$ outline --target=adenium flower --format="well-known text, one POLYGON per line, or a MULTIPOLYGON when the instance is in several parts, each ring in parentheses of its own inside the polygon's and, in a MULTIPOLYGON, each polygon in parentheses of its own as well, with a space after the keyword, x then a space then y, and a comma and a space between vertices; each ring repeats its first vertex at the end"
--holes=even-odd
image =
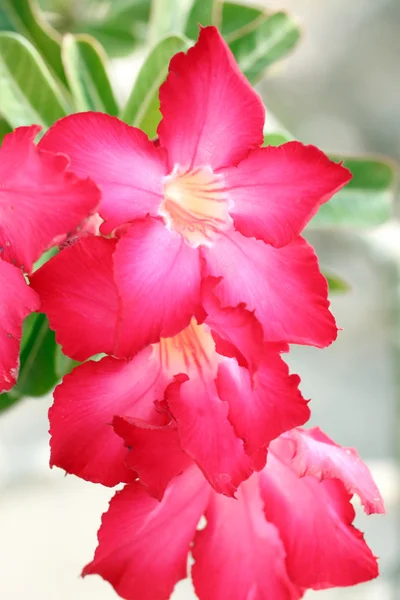
MULTIPOLYGON (((286 345, 264 343, 262 329, 255 316, 240 305, 234 308, 223 308, 214 294, 217 281, 209 277, 203 281, 201 294, 205 312, 201 320, 193 318, 189 325, 176 335, 146 347, 130 360, 106 357, 97 362, 89 361, 76 368, 55 390, 54 403, 49 413, 51 438, 51 463, 85 479, 110 486, 135 480, 134 472, 125 464, 129 453, 110 426, 115 414, 144 419, 154 426, 163 425, 173 417, 177 427, 181 447, 198 465, 216 491, 232 496, 240 483, 265 463, 266 449, 271 441, 283 432, 306 422, 310 415, 308 406, 298 390, 299 378, 290 374, 280 354, 288 349, 286 345), (178 379, 179 393, 170 393, 178 379)), ((51 295, 42 294, 43 309, 47 311, 49 302, 63 312, 63 303, 71 304, 71 315, 63 320, 56 309, 48 311, 49 319, 65 349, 75 355, 82 337, 88 336, 92 354, 97 350, 96 339, 100 328, 112 345, 118 318, 118 293, 112 278, 112 257, 117 240, 88 236, 63 250, 32 275, 32 285, 39 290, 51 280, 51 295), (102 263, 102 280, 78 279, 82 271, 89 274, 99 258, 102 263), (83 301, 86 310, 80 310, 83 301), (93 310, 87 310, 89 302, 93 310)))
MULTIPOLYGON (((327 287, 312 249, 299 234, 321 205, 350 180, 350 173, 341 165, 331 161, 315 147, 292 141, 280 147, 263 147, 264 110, 261 100, 240 72, 229 49, 215 27, 201 28, 198 42, 186 54, 180 53, 171 60, 168 77, 160 90, 160 109, 163 117, 158 129, 158 144, 154 143, 141 131, 105 114, 90 112, 67 116, 53 125, 40 142, 41 149, 66 153, 71 161, 71 169, 80 176, 89 176, 100 186, 102 197, 99 212, 105 222, 100 229, 104 235, 113 234, 117 241, 112 263, 119 296, 119 319, 112 353, 119 357, 131 357, 148 345, 178 335, 202 309, 201 288, 203 279, 211 276, 219 280, 214 292, 224 307, 245 304, 261 323, 265 342, 308 344, 323 347, 335 340, 337 331, 327 298, 327 287)), ((100 329, 96 334, 99 352, 109 352, 109 342, 100 329)), ((48 283, 43 282, 41 293, 51 297, 51 277, 48 283)), ((100 282, 102 274, 91 272, 92 281, 100 282)), ((81 339, 79 354, 88 354, 81 339)), ((99 258, 96 269, 104 268, 99 258)))
POLYGON ((378 576, 377 561, 358 530, 352 525, 355 513, 350 500, 354 493, 358 495, 367 514, 384 512, 383 502, 367 468, 354 450, 340 447, 318 429, 289 431, 271 443, 266 467, 241 484, 235 499, 216 494, 205 481, 195 466, 186 463, 184 472, 170 481, 162 498, 158 500, 160 470, 154 466, 183 462, 177 447, 172 444, 174 432, 121 418, 115 418, 114 427, 135 454, 135 441, 150 449, 151 460, 142 460, 141 480, 133 483, 116 493, 103 517, 98 536, 99 543, 93 561, 84 568, 83 575, 98 574, 111 583, 120 596, 126 599, 168 600, 177 581, 186 577, 188 555, 190 551, 194 561, 191 573, 195 590, 200 600, 236 600, 251 599, 298 600, 308 590, 353 585, 378 576), (203 514, 207 520, 206 526, 197 530, 203 514), (162 442, 165 435, 169 437, 168 445, 162 442))
POLYGON ((55 244, 55 239, 75 228, 98 204, 100 197, 98 188, 89 180, 81 180, 67 170, 68 160, 64 155, 48 152, 35 146, 34 140, 41 128, 36 125, 21 127, 6 136, 0 149, 0 311, 2 315, 0 330, 0 392, 11 389, 15 383, 18 375, 20 341, 22 333, 22 321, 28 314, 39 309, 40 302, 37 294, 25 281, 23 272, 29 274, 42 253, 55 244))

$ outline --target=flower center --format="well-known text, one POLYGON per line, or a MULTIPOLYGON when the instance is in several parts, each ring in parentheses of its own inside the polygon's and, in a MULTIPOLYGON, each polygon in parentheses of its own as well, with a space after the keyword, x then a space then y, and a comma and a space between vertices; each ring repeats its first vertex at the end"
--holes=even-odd
POLYGON ((219 231, 225 230, 233 223, 228 211, 229 204, 223 181, 222 176, 214 173, 210 167, 199 167, 187 170, 177 165, 171 174, 164 179, 164 199, 160 207, 160 212, 170 228, 180 233, 190 245, 196 247, 202 244, 211 245, 219 231))
POLYGON ((217 367, 217 355, 215 351, 215 344, 211 334, 206 325, 198 325, 194 317, 189 326, 173 337, 167 338, 161 338, 160 343, 155 346, 158 350, 160 358, 160 362, 165 373, 171 376, 182 373, 192 376, 201 375, 206 372, 213 374, 217 367))

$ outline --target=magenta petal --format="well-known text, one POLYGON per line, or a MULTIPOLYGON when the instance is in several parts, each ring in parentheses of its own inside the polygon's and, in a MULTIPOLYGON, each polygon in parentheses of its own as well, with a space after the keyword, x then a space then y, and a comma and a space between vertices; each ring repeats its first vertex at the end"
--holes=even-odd
POLYGON ((206 512, 207 526, 196 534, 193 555, 196 562, 191 571, 196 592, 200 600, 296 600, 302 597, 302 591, 290 581, 286 569, 284 548, 275 527, 266 521, 260 496, 257 476, 253 476, 249 481, 243 483, 237 493, 237 500, 213 494, 206 512))
POLYGON ((186 167, 209 165, 214 169, 235 164, 247 155, 250 149, 259 146, 263 143, 264 110, 261 100, 240 71, 229 48, 215 27, 201 28, 198 42, 185 54, 181 52, 172 58, 167 79, 160 89, 160 101, 163 118, 158 128, 158 135, 161 143, 168 151, 170 171, 177 164, 186 167))
POLYGON ((152 349, 148 348, 139 354, 130 362, 107 357, 98 362, 86 362, 67 375, 54 392, 54 403, 49 412, 51 440, 51 466, 57 466, 84 479, 109 486, 131 481, 135 478, 134 472, 124 464, 129 452, 122 440, 114 431, 112 425, 114 415, 118 414, 141 418, 156 424, 164 421, 163 417, 155 410, 154 402, 163 396, 167 382, 160 372, 159 363, 153 357, 152 349))
POLYGON ((115 240, 90 236, 80 240, 72 246, 67 247, 47 262, 31 276, 32 287, 39 293, 41 301, 41 310, 47 314, 51 327, 56 333, 56 338, 66 355, 82 361, 98 353, 114 353, 117 319, 119 307, 117 290, 113 278, 113 264, 112 259, 116 244, 115 240))
POLYGON ((20 342, 22 334, 22 323, 25 317, 39 308, 39 299, 37 295, 26 283, 22 272, 17 268, 0 259, 0 312, 1 316, 0 329, 0 392, 6 391, 12 388, 16 382, 19 368, 19 358, 20 342))
POLYGON ((158 214, 158 207, 162 200, 162 179, 168 173, 164 151, 157 149, 142 131, 124 123, 115 117, 95 112, 88 112, 68 116, 56 122, 45 135, 38 146, 43 149, 67 154, 71 162, 71 170, 80 176, 89 176, 101 187, 102 197, 99 213, 108 222, 102 227, 103 233, 109 233, 116 227, 148 214, 158 214))
POLYGON ((33 125, 29 127, 21 127, 6 136, 0 149, 0 245, 3 259, 22 267, 30 273, 33 264, 43 252, 53 245, 54 238, 74 230, 78 224, 94 210, 100 201, 100 192, 94 183, 89 180, 80 180, 72 172, 66 172, 68 165, 68 158, 63 155, 46 152, 34 145, 34 139, 41 127, 33 125))
POLYGON ((266 341, 304 344, 324 347, 328 345, 336 338, 337 330, 333 316, 329 311, 328 292, 326 280, 319 271, 318 262, 314 252, 304 239, 298 238, 285 247, 277 249, 260 241, 242 236, 238 231, 222 235, 213 248, 202 248, 202 254, 206 261, 205 274, 222 278, 215 289, 215 293, 221 301, 223 306, 234 306, 245 302, 248 310, 253 311, 263 327, 266 341))
POLYGON ((121 299, 121 314, 119 322, 117 356, 132 356, 139 350, 149 344, 157 342, 163 337, 173 336, 188 325, 193 315, 197 312, 200 305, 200 260, 198 251, 186 244, 180 235, 167 229, 161 221, 152 218, 148 218, 133 223, 118 243, 116 252, 114 256, 115 278, 121 299))
POLYGON ((284 246, 298 236, 323 203, 327 201, 351 179, 351 174, 346 168, 329 160, 327 156, 314 146, 306 146, 294 140, 277 148, 271 146, 254 150, 235 168, 226 169, 223 175, 233 206, 229 213, 234 217, 235 226, 243 235, 260 239, 277 247, 284 246))
POLYGON ((176 583, 187 576, 187 561, 190 545, 195 533, 198 522, 206 507, 210 492, 209 487, 197 469, 193 467, 175 479, 169 487, 161 503, 149 496, 144 487, 137 483, 126 487, 115 495, 111 502, 108 512, 103 515, 102 522, 98 535, 99 542, 93 561, 84 568, 83 575, 98 574, 109 581, 119 595, 128 600, 168 600, 176 583))

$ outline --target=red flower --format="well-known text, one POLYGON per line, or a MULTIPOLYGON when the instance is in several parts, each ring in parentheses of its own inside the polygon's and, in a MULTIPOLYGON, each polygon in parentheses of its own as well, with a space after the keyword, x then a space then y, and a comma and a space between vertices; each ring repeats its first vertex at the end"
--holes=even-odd
POLYGON ((30 274, 34 263, 42 253, 54 244, 55 238, 72 230, 95 208, 99 201, 99 192, 93 182, 80 180, 70 172, 66 172, 68 161, 65 156, 38 149, 33 141, 41 127, 34 125, 29 127, 21 127, 5 137, 0 152, 0 308, 2 316, 0 331, 0 391, 8 390, 15 384, 18 374, 18 359, 23 320, 29 313, 38 309, 40 303, 37 294, 26 284, 21 269, 30 274))
MULTIPOLYGON (((326 282, 320 273, 315 255, 307 243, 298 236, 320 205, 349 181, 350 173, 340 165, 333 163, 315 147, 292 142, 279 147, 259 148, 263 141, 264 110, 261 101, 240 72, 229 49, 214 27, 201 29, 199 42, 185 54, 177 54, 171 61, 168 78, 159 91, 163 118, 158 129, 159 143, 157 147, 141 131, 107 115, 92 112, 68 116, 55 124, 40 142, 41 149, 64 152, 71 158, 71 167, 79 176, 91 176, 102 189, 101 215, 106 221, 101 229, 106 235, 123 225, 113 258, 115 278, 120 296, 120 309, 114 354, 128 357, 150 344, 175 335, 187 326, 201 308, 201 281, 210 275, 219 279, 215 292, 224 307, 245 303, 261 322, 265 341, 310 344, 322 347, 332 342, 337 332, 334 320, 328 309, 326 282)), ((106 351, 109 340, 105 338, 102 351, 106 351)))
MULTIPOLYGON (((98 574, 111 583, 119 595, 127 599, 167 600, 178 580, 186 576, 188 554, 191 550, 195 562, 192 571, 194 587, 200 600, 241 600, 245 598, 272 598, 276 600, 298 600, 306 590, 351 585, 375 578, 378 573, 377 563, 359 531, 353 527, 354 510, 349 500, 355 492, 360 497, 367 513, 384 513, 383 502, 368 470, 354 450, 339 447, 318 429, 306 430, 292 430, 271 443, 266 467, 242 484, 235 500, 214 493, 201 476, 196 467, 187 465, 183 473, 170 481, 161 502, 149 495, 160 485, 152 462, 144 461, 140 480, 148 486, 135 482, 116 494, 103 518, 98 537, 99 543, 93 561, 84 568, 83 575, 98 574), (208 521, 204 529, 196 530, 203 513, 208 521)), ((153 442, 165 435, 163 428, 150 430, 145 424, 142 428, 141 443, 152 447, 154 460, 164 464, 180 464, 181 458, 172 442, 172 431, 166 432, 170 439, 168 445, 153 442), (157 458, 154 453, 157 447, 160 451, 157 458)), ((115 429, 129 445, 135 442, 137 424, 117 417, 114 422, 115 429)))

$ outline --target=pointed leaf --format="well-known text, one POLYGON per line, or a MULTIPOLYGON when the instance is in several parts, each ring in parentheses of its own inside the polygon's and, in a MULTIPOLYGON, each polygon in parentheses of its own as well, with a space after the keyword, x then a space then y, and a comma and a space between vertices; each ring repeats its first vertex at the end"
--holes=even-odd
POLYGON ((189 13, 186 24, 185 35, 189 38, 194 40, 197 39, 199 32, 199 26, 214 25, 218 27, 220 22, 221 4, 216 0, 195 0, 189 13))
POLYGON ((340 277, 331 273, 324 271, 323 270, 323 274, 327 280, 329 288, 329 293, 341 294, 350 291, 350 285, 340 277))
POLYGON ((35 48, 20 35, 11 33, 0 33, 0 113, 13 128, 34 123, 48 127, 56 120, 66 115, 68 110, 59 89, 45 63, 35 48))
POLYGON ((105 64, 107 58, 103 49, 96 39, 84 34, 78 35, 66 34, 63 39, 62 46, 62 57, 66 75, 73 98, 76 111, 83 111, 94 110, 114 115, 118 115, 118 108, 107 73, 105 64))

